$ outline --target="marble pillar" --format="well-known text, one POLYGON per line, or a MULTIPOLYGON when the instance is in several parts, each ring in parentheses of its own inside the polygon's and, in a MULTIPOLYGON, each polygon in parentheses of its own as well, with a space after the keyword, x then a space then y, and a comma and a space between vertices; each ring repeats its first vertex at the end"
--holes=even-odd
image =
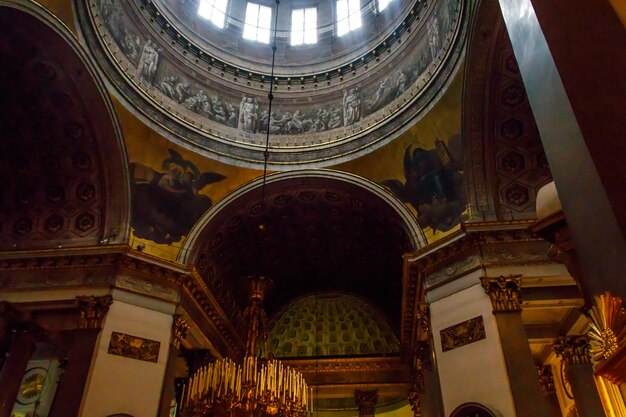
POLYGON ((485 291, 489 295, 493 308, 493 313, 496 319, 505 362, 517 417, 525 417, 548 416, 550 411, 542 396, 534 362, 524 327, 521 315, 521 276, 501 277, 496 278, 481 278, 481 283, 485 291))

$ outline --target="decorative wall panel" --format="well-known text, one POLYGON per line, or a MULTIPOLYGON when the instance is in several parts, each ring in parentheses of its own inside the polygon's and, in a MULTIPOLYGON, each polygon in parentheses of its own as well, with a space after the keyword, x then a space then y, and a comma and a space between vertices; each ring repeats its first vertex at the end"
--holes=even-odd
POLYGON ((160 342, 129 335, 117 332, 112 332, 108 352, 109 354, 126 357, 139 360, 156 363, 158 360, 160 346, 160 342))
POLYGON ((479 316, 447 328, 440 331, 442 347, 442 351, 445 352, 485 339, 486 336, 482 316, 479 316))

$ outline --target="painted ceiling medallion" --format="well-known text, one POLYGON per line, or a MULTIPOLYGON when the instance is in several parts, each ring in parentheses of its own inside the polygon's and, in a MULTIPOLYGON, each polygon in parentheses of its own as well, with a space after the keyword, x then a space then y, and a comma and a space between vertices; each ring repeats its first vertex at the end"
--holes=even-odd
MULTIPOLYGON (((83 34, 124 101, 168 138, 181 145, 226 162, 259 168, 263 162, 264 138, 269 128, 272 169, 288 169, 294 166, 320 167, 345 161, 370 151, 392 140, 433 104, 448 84, 460 62, 470 7, 466 0, 449 0, 433 2, 409 1, 399 2, 396 19, 382 24, 384 15, 364 15, 364 22, 376 35, 367 43, 354 34, 351 42, 354 46, 335 53, 346 40, 327 33, 320 36, 316 60, 278 43, 279 60, 274 79, 274 103, 271 114, 265 103, 270 76, 264 63, 271 55, 271 47, 263 44, 246 45, 236 24, 224 28, 237 45, 215 45, 222 35, 216 28, 200 28, 197 21, 190 21, 191 12, 176 14, 169 9, 191 7, 197 2, 142 1, 116 2, 100 0, 76 3, 83 34), (329 53, 323 60, 319 58, 327 48, 329 53), (199 27, 197 34, 189 28, 199 27)), ((281 3, 278 13, 288 14, 289 6, 281 3)))

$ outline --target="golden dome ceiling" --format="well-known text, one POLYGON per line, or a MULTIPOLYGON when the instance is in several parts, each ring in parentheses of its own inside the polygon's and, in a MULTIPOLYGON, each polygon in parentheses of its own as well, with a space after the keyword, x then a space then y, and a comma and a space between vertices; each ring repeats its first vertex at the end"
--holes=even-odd
POLYGON ((269 348, 274 356, 283 358, 294 357, 346 356, 395 354, 399 353, 399 341, 390 326, 381 314, 362 299, 351 295, 338 293, 318 293, 297 299, 289 304, 270 321, 268 334, 269 348))

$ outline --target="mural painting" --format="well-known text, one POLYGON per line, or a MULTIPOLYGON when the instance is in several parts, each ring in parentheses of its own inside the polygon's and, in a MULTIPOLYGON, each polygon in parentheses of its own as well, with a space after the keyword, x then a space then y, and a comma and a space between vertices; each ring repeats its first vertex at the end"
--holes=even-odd
POLYGON ((466 203, 462 163, 462 147, 460 135, 455 135, 449 139, 447 144, 439 139, 435 139, 435 148, 430 150, 419 147, 414 148, 410 145, 406 148, 403 161, 404 171, 404 182, 397 179, 383 180, 382 184, 389 188, 401 201, 409 204, 418 212, 418 222, 422 228, 430 228, 434 231, 447 231, 458 225, 466 203))
POLYGON ((135 236, 161 244, 169 244, 180 241, 183 236, 187 234, 200 217, 212 206, 212 200, 199 192, 209 185, 224 180, 226 176, 213 172, 200 172, 195 164, 185 159, 176 151, 172 149, 168 149, 170 156, 162 162, 162 173, 140 163, 131 163, 130 167, 133 178, 132 185, 132 224, 135 236))

